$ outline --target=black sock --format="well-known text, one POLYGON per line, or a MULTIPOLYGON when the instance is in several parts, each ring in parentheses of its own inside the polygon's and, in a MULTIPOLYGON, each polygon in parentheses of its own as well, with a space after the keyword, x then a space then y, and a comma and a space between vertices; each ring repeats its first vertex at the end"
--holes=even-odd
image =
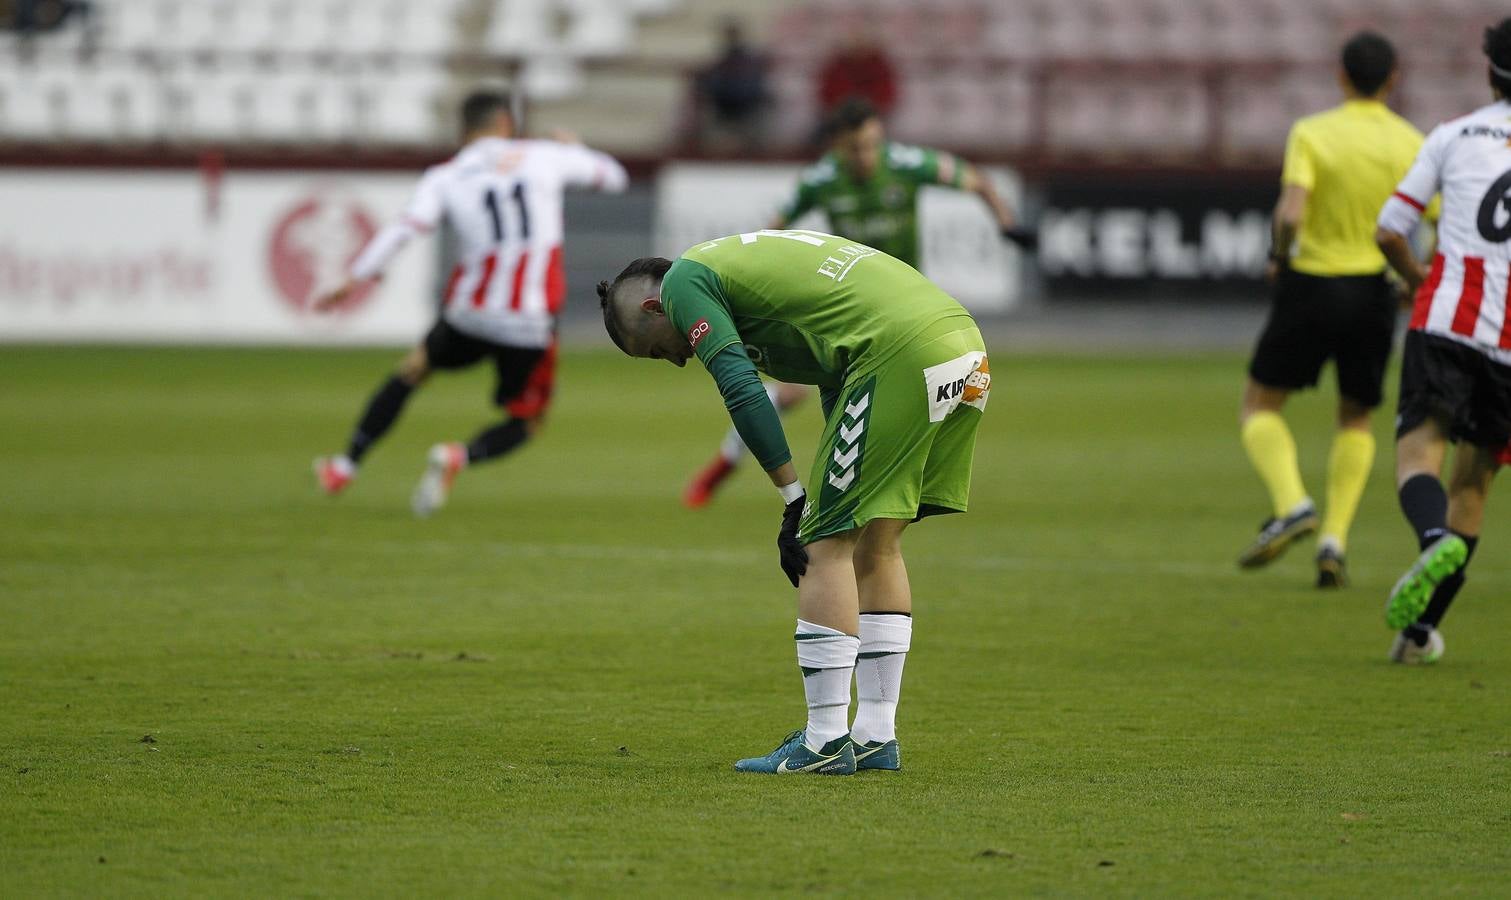
POLYGON ((1466 580, 1466 571, 1478 542, 1477 536, 1467 536, 1454 531, 1465 541, 1468 551, 1465 561, 1455 572, 1446 578, 1436 587, 1427 607, 1417 621, 1419 625, 1436 628, 1466 580))
POLYGON ((468 445, 467 450, 469 464, 482 461, 509 453, 527 440, 529 436, 525 420, 516 418, 485 430, 476 435, 468 445))
POLYGON ((1447 520, 1448 499, 1443 485, 1437 477, 1427 474, 1417 474, 1400 486, 1398 494, 1402 510, 1418 537, 1420 545, 1423 549, 1448 533, 1447 520))
POLYGON ((403 381, 398 375, 390 377, 371 398, 351 437, 347 455, 354 463, 359 461, 371 446, 386 433, 396 420, 414 387, 403 381))

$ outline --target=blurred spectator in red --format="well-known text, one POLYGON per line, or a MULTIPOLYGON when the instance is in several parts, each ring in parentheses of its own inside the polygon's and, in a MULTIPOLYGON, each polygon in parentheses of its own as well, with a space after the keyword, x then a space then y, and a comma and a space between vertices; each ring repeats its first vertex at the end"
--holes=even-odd
POLYGON ((717 152, 736 152, 760 146, 764 135, 765 113, 771 98, 767 83, 768 58, 747 43, 741 23, 735 19, 727 19, 723 26, 723 45, 719 57, 695 76, 694 89, 700 126, 698 138, 705 148, 717 152))
POLYGON ((890 59, 873 37, 864 33, 856 33, 832 53, 821 69, 818 86, 820 112, 826 115, 847 98, 857 96, 868 100, 884 119, 896 105, 898 93, 896 71, 890 59))

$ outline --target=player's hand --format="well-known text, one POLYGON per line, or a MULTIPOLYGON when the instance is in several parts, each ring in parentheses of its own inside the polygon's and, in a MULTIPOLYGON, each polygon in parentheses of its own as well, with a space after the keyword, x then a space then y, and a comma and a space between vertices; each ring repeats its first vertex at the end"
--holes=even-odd
POLYGON ((786 505, 777 541, 782 569, 794 587, 798 586, 799 578, 806 573, 809 559, 806 549, 798 537, 799 524, 807 497, 799 497, 786 505))
POLYGON ((1001 228, 1000 234, 1003 238, 1012 242, 1024 250, 1030 252, 1037 251, 1039 243, 1039 235, 1036 230, 1017 225, 1001 228))
POLYGON ((1266 262, 1264 278, 1267 283, 1274 284, 1277 280, 1279 276, 1281 268, 1281 264, 1278 260, 1271 258, 1266 262))
POLYGON ((347 301, 358 286, 355 281, 349 280, 339 286, 317 296, 311 303, 311 308, 317 312, 327 312, 338 307, 347 301))

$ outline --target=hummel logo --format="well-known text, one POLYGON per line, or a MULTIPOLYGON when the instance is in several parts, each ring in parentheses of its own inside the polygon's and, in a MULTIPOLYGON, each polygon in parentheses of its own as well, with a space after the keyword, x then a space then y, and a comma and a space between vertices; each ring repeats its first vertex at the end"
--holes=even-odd
POLYGON ((844 472, 843 477, 838 477, 832 473, 828 474, 826 481, 840 491, 845 491, 853 481, 855 476, 855 468, 850 468, 844 472))
POLYGON ((858 419, 861 414, 866 410, 869 404, 869 392, 853 403, 846 405, 845 413, 853 419, 858 419))
POLYGON ((865 426, 865 421, 858 421, 852 426, 848 426, 841 425, 838 430, 839 435, 845 444, 854 444, 857 438, 864 432, 865 426))
POLYGON ((852 446, 847 452, 842 454, 837 447, 833 453, 833 461, 842 469, 849 468, 855 461, 859 453, 859 446, 852 446))

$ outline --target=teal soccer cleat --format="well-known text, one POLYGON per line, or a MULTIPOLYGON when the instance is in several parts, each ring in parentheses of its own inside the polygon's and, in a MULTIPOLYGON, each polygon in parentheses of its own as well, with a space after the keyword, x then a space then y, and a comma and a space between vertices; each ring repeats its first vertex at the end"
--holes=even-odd
POLYGON ((1390 628, 1401 629, 1413 623, 1424 612, 1437 585, 1460 568, 1467 561, 1468 549, 1464 539, 1451 534, 1440 538, 1423 550, 1417 560, 1395 585, 1386 603, 1386 622, 1390 628))
POLYGON ((736 771, 769 774, 799 774, 850 775, 856 771, 856 759, 850 736, 846 735, 829 742, 816 752, 806 747, 803 730, 791 732, 778 748, 766 756, 739 760, 735 764, 736 771))
POLYGON ((899 744, 896 739, 885 741, 873 741, 862 744, 854 744, 857 770, 870 769, 896 771, 901 769, 899 744))

